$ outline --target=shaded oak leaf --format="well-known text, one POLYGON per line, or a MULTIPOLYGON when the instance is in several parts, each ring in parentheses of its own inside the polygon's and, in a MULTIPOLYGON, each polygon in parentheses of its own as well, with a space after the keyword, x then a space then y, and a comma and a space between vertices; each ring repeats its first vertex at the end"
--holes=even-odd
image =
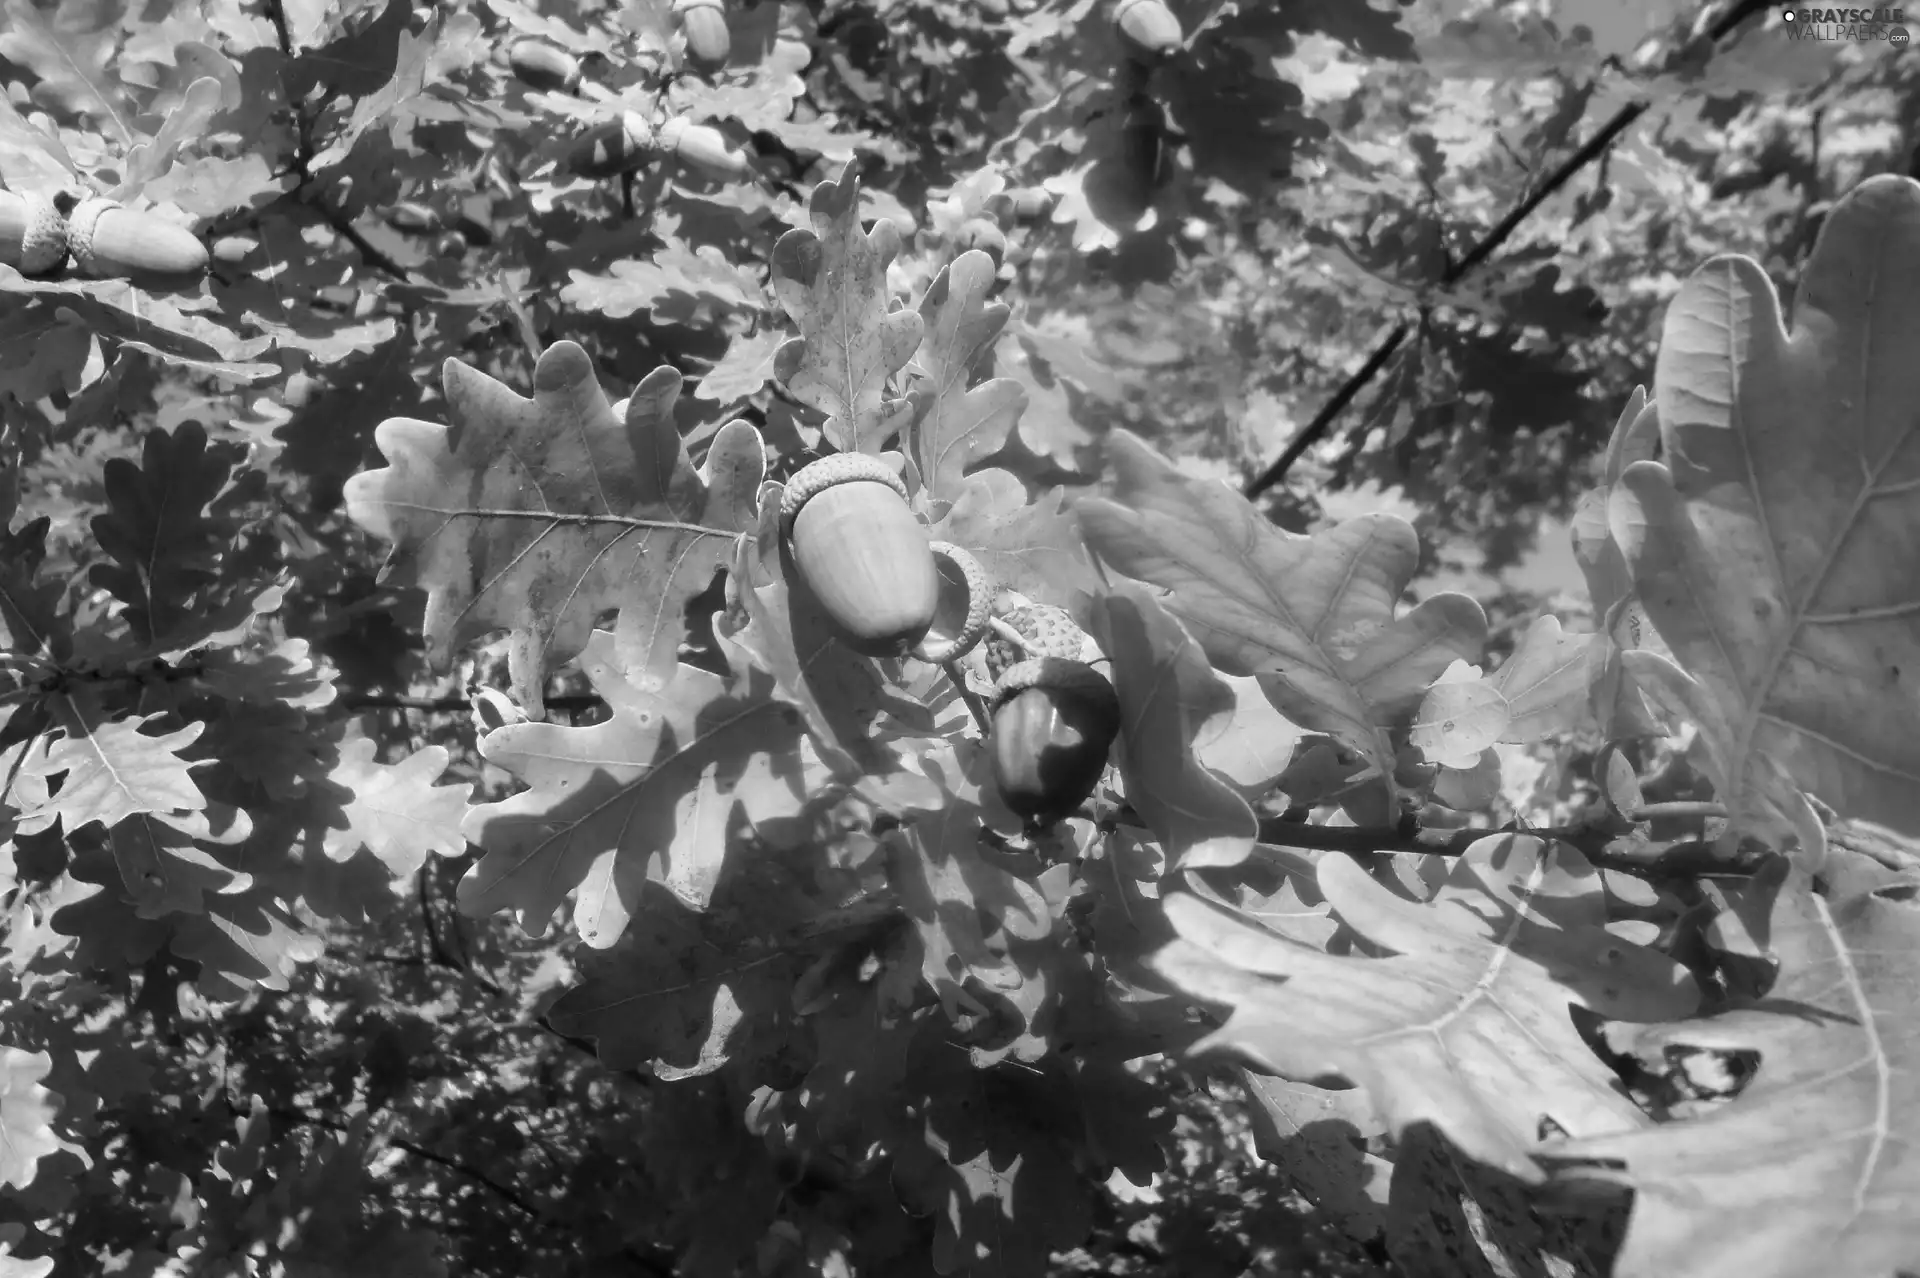
POLYGON ((640 1069, 669 1080, 705 1075, 723 1066, 745 1038, 767 1022, 789 1018, 791 991, 804 963, 804 956, 771 946, 720 945, 702 932, 699 916, 656 890, 646 893, 631 926, 610 950, 586 958, 581 981, 561 996, 548 1012, 548 1021, 561 1033, 593 1040, 601 1063, 612 1069, 640 1069))
POLYGON ((604 949, 618 940, 647 880, 679 886, 690 909, 703 909, 728 845, 711 819, 687 819, 709 803, 745 807, 749 819, 796 809, 805 792, 796 779, 800 722, 789 706, 771 698, 771 680, 751 671, 730 691, 721 677, 684 664, 666 684, 631 680, 618 660, 613 636, 601 630, 591 639, 581 661, 595 689, 610 707, 609 719, 585 728, 529 721, 500 728, 481 739, 481 755, 530 787, 499 802, 472 805, 463 824, 463 835, 484 852, 459 886, 460 906, 475 917, 510 909, 528 933, 542 933, 569 892, 577 893, 575 920, 586 943, 604 949), (773 759, 777 771, 748 767, 761 755, 773 759))
POLYGON ((1779 296, 1761 265, 1743 256, 1716 257, 1690 276, 1666 312, 1654 390, 1665 460, 1628 464, 1610 498, 1609 521, 1648 613, 1675 662, 1629 653, 1628 669, 1655 682, 1649 691, 1699 724, 1718 800, 1729 809, 1728 839, 1751 835, 1777 845, 1792 832, 1812 857, 1823 849, 1821 829, 1800 792, 1809 791, 1842 814, 1920 834, 1920 624, 1920 593, 1910 566, 1920 551, 1920 504, 1910 499, 1920 476, 1920 364, 1908 355, 1920 325, 1920 183, 1885 174, 1857 185, 1829 214, 1802 276, 1791 335, 1784 329, 1779 296))
POLYGON ((76 114, 96 124, 104 134, 125 147, 136 141, 134 105, 119 78, 116 54, 123 27, 117 21, 95 24, 46 13, 27 0, 11 0, 6 6, 6 30, 0 34, 0 57, 31 71, 35 79, 30 97, 40 106, 58 115, 76 114))
POLYGON ((231 547, 231 531, 208 511, 225 489, 241 454, 235 446, 209 443, 205 429, 193 421, 170 433, 156 429, 146 432, 140 464, 121 457, 107 461, 103 474, 107 508, 89 524, 100 548, 113 562, 93 565, 90 580, 126 605, 124 616, 138 638, 147 643, 172 642, 178 628, 198 626, 205 609, 199 595, 218 579, 223 556, 231 547))
POLYGON ((868 231, 861 230, 859 184, 850 167, 840 181, 824 181, 814 188, 807 205, 813 229, 796 228, 784 233, 774 247, 771 284, 775 297, 802 334, 782 344, 775 355, 775 374, 795 398, 827 415, 823 432, 837 450, 878 453, 903 422, 907 403, 887 398, 887 381, 910 361, 922 337, 922 316, 916 311, 888 309, 887 268, 901 248, 899 229, 883 217, 868 231))
POLYGON ((330 813, 322 844, 327 859, 344 863, 364 847, 382 862, 397 879, 413 875, 431 854, 457 858, 467 850, 461 828, 472 788, 470 784, 435 785, 447 769, 450 756, 444 746, 424 746, 394 765, 376 762, 377 743, 363 736, 343 740, 327 779, 340 797, 337 813, 330 813))
POLYGON ((934 730, 928 709, 893 686, 880 664, 842 644, 812 594, 798 578, 779 528, 783 486, 769 482, 762 491, 758 532, 740 543, 730 583, 741 603, 740 613, 717 616, 714 634, 738 665, 752 664, 772 675, 776 696, 799 709, 824 764, 842 778, 896 772, 902 761, 888 738, 934 730))
POLYGON ((1598 634, 1589 650, 1593 668, 1589 676, 1589 693, 1593 712, 1608 740, 1657 735, 1664 731, 1636 681, 1626 672, 1622 653, 1644 647, 1666 654, 1667 650, 1634 592, 1631 570, 1609 526, 1610 497, 1627 465, 1654 458, 1659 448, 1658 416, 1643 387, 1636 387, 1618 418, 1605 454, 1601 483, 1581 497, 1569 525, 1573 551, 1587 585, 1598 634))
POLYGON ((129 202, 144 189, 147 183, 163 175, 170 169, 181 146, 198 141, 215 115, 220 111, 228 90, 221 80, 212 75, 193 79, 183 96, 168 112, 159 130, 150 137, 132 146, 123 161, 121 181, 108 194, 108 198, 122 202, 129 202))
POLYGON ((1100 584, 1085 550, 1077 520, 1065 508, 1065 490, 1056 487, 1029 503, 1023 483, 1008 471, 992 467, 960 479, 952 505, 930 529, 931 537, 967 547, 1000 587, 1019 592, 1037 602, 1068 607, 1079 594, 1095 592, 1100 584))
POLYGON ((906 449, 918 472, 923 492, 936 501, 951 501, 958 496, 968 466, 999 450, 1018 421, 1027 397, 1017 382, 1001 377, 968 388, 973 372, 1007 323, 1010 312, 1006 304, 984 300, 996 277, 992 257, 973 249, 959 256, 935 278, 919 306, 924 330, 916 360, 920 376, 910 397, 915 412, 905 434, 906 449))
POLYGON ((1193 739, 1194 754, 1207 769, 1231 784, 1249 802, 1265 794, 1286 770, 1306 735, 1274 707, 1255 677, 1214 675, 1226 688, 1233 702, 1232 709, 1203 724, 1193 739))
POLYGON ((1476 660, 1485 642, 1486 618, 1476 601, 1457 593, 1436 593, 1397 617, 1395 604, 1417 566, 1418 537, 1410 523, 1389 513, 1360 516, 1308 537, 1277 528, 1242 496, 1222 483, 1189 478, 1131 433, 1116 430, 1108 446, 1116 481, 1111 498, 1083 499, 1074 506, 1092 551, 1112 568, 1169 592, 1163 601, 1224 674, 1258 677, 1277 709, 1300 728, 1330 735, 1392 778, 1394 749, 1388 732, 1413 712, 1427 686, 1455 660, 1476 660))
POLYGON ((1593 647, 1602 641, 1596 634, 1565 634, 1557 618, 1544 614, 1533 621, 1505 662, 1490 676, 1464 661, 1456 661, 1428 688, 1410 725, 1409 739, 1430 761, 1451 769, 1475 768, 1485 751, 1496 743, 1527 744, 1577 728, 1590 710, 1589 686, 1594 670, 1593 647))
POLYGON ((30 1052, 14 1047, 0 1048, 0 1186, 25 1189, 33 1182, 40 1160, 66 1147, 51 1125, 59 1109, 60 1097, 40 1084, 52 1069, 52 1057, 46 1052, 30 1052))
POLYGON ((1768 933, 1780 973, 1765 997, 1751 1005, 1680 1023, 1638 1027, 1616 1046, 1663 1069, 1668 1053, 1696 1050, 1757 1053, 1758 1070, 1736 1097, 1698 1118, 1664 1123, 1639 1132, 1599 1134, 1543 1147, 1563 1177, 1629 1184, 1634 1190, 1632 1214, 1616 1272, 1619 1278, 1682 1274, 1697 1278, 1785 1278, 1814 1273, 1877 1274, 1920 1268, 1920 1220, 1911 1207, 1920 1194, 1920 981, 1912 957, 1920 951, 1920 913, 1910 878, 1883 884, 1835 901, 1817 894, 1807 873, 1776 860, 1766 874, 1777 886, 1768 933))
POLYGON ((1360 1089, 1333 1091, 1240 1069, 1239 1078, 1253 1104, 1248 1113, 1256 1150, 1264 1161, 1279 1170, 1319 1211, 1328 1214, 1349 1237, 1363 1241, 1378 1235, 1384 1230, 1394 1163, 1367 1150, 1367 1143, 1381 1132, 1360 1089))
POLYGON ((912 822, 886 839, 887 878, 919 935, 922 974, 952 1018, 961 1008, 978 1016, 987 1009, 964 988, 973 977, 995 991, 1019 990, 1026 980, 1007 950, 1010 940, 1042 938, 1051 932, 1054 918, 1040 889, 981 855, 979 809, 958 801, 940 811, 917 813, 912 822))
POLYGON ((83 709, 40 751, 30 752, 21 762, 21 771, 44 780, 65 775, 58 792, 21 816, 19 829, 26 834, 47 829, 58 819, 70 835, 95 822, 110 830, 137 813, 166 814, 199 811, 208 803, 191 771, 214 763, 212 759, 184 759, 181 754, 197 740, 207 725, 197 720, 161 735, 141 731, 161 715, 95 721, 92 712, 83 709))
POLYGON ((170 916, 177 927, 170 944, 174 954, 198 965, 197 988, 209 1000, 223 1003, 238 1000, 257 988, 288 991, 295 968, 319 958, 326 948, 324 938, 308 930, 269 890, 258 888, 245 894, 210 898, 203 914, 170 916))
POLYGON ((1194 754, 1193 741, 1208 723, 1234 711, 1233 693, 1220 681, 1197 643, 1148 590, 1132 583, 1118 583, 1091 605, 1090 632, 1111 661, 1111 676, 1121 707, 1120 764, 1128 802, 1163 844, 1175 869, 1236 866, 1251 853, 1259 827, 1253 811, 1233 786, 1210 772, 1194 754))
MULTIPOLYGON (((195 830, 153 813, 140 813, 128 817, 112 827, 107 837, 128 901, 141 919, 159 918, 171 913, 201 913, 205 908, 204 897, 245 891, 254 885, 253 875, 233 870, 194 840, 195 830)), ((225 831, 240 838, 222 841, 240 842, 251 830, 251 819, 241 810, 229 809, 222 815, 225 831)))
POLYGON ((16 654, 63 659, 72 651, 71 623, 62 616, 61 603, 66 588, 57 579, 44 579, 40 571, 46 556, 46 539, 52 520, 44 514, 16 530, 0 529, 0 648, 16 654))
POLYGON ((728 423, 714 438, 703 472, 691 466, 673 416, 682 378, 668 366, 647 374, 628 401, 624 422, 615 416, 583 348, 566 340, 547 348, 536 365, 532 400, 452 358, 442 368, 452 427, 406 418, 388 418, 374 434, 390 465, 351 477, 343 488, 349 514, 367 530, 392 542, 388 566, 428 591, 424 633, 431 657, 443 666, 463 644, 497 629, 510 630, 509 664, 516 696, 536 718, 543 713, 541 687, 546 673, 583 650, 599 613, 619 609, 616 627, 621 661, 642 678, 665 679, 674 669, 688 601, 708 588, 752 518, 765 460, 757 430, 743 422, 728 423))
POLYGON ((1698 1006, 1698 994, 1683 966, 1655 950, 1626 943, 1605 931, 1605 899, 1598 874, 1579 854, 1524 835, 1482 839, 1450 866, 1430 901, 1411 901, 1378 881, 1350 856, 1325 856, 1318 861, 1317 884, 1343 923, 1391 957, 1337 956, 1288 940, 1188 894, 1171 897, 1164 907, 1180 938, 1153 957, 1154 968, 1192 997, 1232 1008, 1228 1021, 1195 1049, 1232 1051, 1264 1071, 1307 1083, 1340 1078, 1365 1089, 1380 1123, 1396 1136, 1414 1123, 1432 1122, 1467 1154, 1535 1184, 1546 1178, 1532 1157, 1543 1118, 1579 1136, 1634 1130, 1648 1121, 1577 1031, 1568 1010, 1577 1005, 1614 1020, 1652 1021, 1687 1015, 1698 1006))

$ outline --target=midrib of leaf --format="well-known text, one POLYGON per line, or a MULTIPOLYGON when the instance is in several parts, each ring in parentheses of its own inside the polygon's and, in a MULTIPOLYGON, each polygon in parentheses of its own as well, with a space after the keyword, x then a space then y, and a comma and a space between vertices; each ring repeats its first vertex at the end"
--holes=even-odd
MULTIPOLYGON (((1447 1027, 1483 1001, 1500 1008, 1500 1002, 1493 992, 1512 952, 1511 944, 1526 916, 1523 895, 1521 904, 1515 907, 1506 925, 1497 936, 1487 939, 1485 943, 1493 948, 1494 956, 1474 982, 1443 1014, 1419 1028, 1439 1040, 1447 1027)), ((1537 858, 1525 881, 1528 889, 1537 889, 1542 878, 1547 857, 1537 858)), ((1508 1019, 1522 1028, 1529 1038, 1533 1036, 1518 1019, 1509 1015, 1508 1019)))
POLYGON ((1835 923, 1827 900, 1815 896, 1814 905, 1822 925, 1830 936, 1849 996, 1860 1012, 1860 1030, 1867 1039, 1876 1082, 1875 1113, 1871 1129, 1870 1146, 1854 1185, 1852 1210, 1846 1225, 1849 1230, 1866 1210, 1868 1186, 1877 1170, 1890 1126, 1890 1074, 1876 1019, 1877 1013, 1868 998, 1853 959, 1851 950, 1835 923))
POLYGON ((135 136, 106 95, 80 64, 74 61, 63 42, 56 38, 39 18, 27 0, 17 0, 8 9, 14 19, 29 27, 39 39, 56 51, 59 60, 67 66, 76 80, 90 92, 118 132, 123 146, 132 146, 135 136))
MULTIPOLYGON (((1864 452, 1864 428, 1854 436, 1862 442, 1860 461, 1863 479, 1847 517, 1824 550, 1822 561, 1792 605, 1789 621, 1770 649, 1767 662, 1757 685, 1747 691, 1736 757, 1729 761, 1734 776, 1744 775, 1761 722, 1768 721, 1815 741, 1873 771, 1896 775, 1920 785, 1920 779, 1894 770, 1821 733, 1765 710, 1784 664, 1811 615, 1811 602, 1827 582, 1841 551, 1857 527, 1866 504, 1878 493, 1880 478, 1889 462, 1902 451, 1897 443, 1876 468, 1864 452)), ((1730 398, 1735 430, 1769 561, 1784 594, 1787 579, 1744 422, 1740 415, 1739 387, 1730 398)), ((1863 423, 1871 420, 1872 345, 1880 333, 1871 325, 1854 373, 1857 420, 1863 423)), ((1854 286, 1864 291, 1862 310, 1871 316, 1882 278, 1877 265, 1886 255, 1878 250, 1869 257, 1876 267, 1854 286)), ((1730 336, 1728 356, 1732 368, 1742 367, 1733 335, 1740 331, 1734 320, 1730 289, 1726 327, 1730 336)), ((1728 657, 1718 629, 1714 629, 1715 642, 1728 669, 1739 669, 1728 657)))

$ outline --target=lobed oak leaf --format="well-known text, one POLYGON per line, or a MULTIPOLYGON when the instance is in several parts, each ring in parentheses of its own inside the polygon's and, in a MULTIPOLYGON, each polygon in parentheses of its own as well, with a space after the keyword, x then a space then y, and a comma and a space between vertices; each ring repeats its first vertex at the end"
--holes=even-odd
POLYGON ((393 542, 389 562, 429 593, 424 633, 432 659, 444 665, 460 645, 500 628, 512 632, 509 660, 515 695, 536 717, 544 711, 540 688, 546 672, 584 649, 598 614, 616 608, 619 660, 639 677, 664 678, 673 670, 688 601, 708 588, 749 523, 765 462, 758 432, 743 422, 728 423, 713 439, 703 476, 688 459, 672 413, 682 385, 679 374, 666 366, 649 373, 630 397, 624 422, 615 417, 584 350, 570 341, 550 346, 536 365, 532 400, 457 361, 448 360, 442 372, 454 428, 408 418, 389 418, 374 433, 391 465, 351 477, 343 488, 348 512, 364 528, 393 542))
POLYGON ((1409 522, 1387 513, 1360 516, 1308 537, 1280 530, 1227 485, 1188 478, 1136 436, 1117 430, 1108 447, 1116 479, 1112 499, 1083 499, 1074 506, 1092 551, 1113 568, 1168 592, 1163 602, 1224 674, 1257 677, 1278 711, 1305 730, 1328 734, 1391 777, 1395 752, 1387 731, 1411 714, 1428 686, 1453 660, 1475 660, 1485 642, 1486 621, 1479 604, 1462 594, 1440 592, 1396 617, 1396 601, 1417 567, 1418 537, 1409 522))
POLYGON ((0 293, 35 297, 58 306, 57 314, 81 322, 96 338, 112 338, 122 346, 150 355, 166 364, 248 384, 284 374, 280 363, 257 360, 274 346, 274 336, 245 337, 197 312, 206 308, 205 283, 194 286, 199 296, 162 296, 127 280, 78 278, 26 279, 10 266, 0 265, 0 293))
POLYGON ((823 430, 837 450, 878 453, 901 426, 908 404, 887 397, 887 381, 908 363, 921 341, 923 320, 918 311, 888 311, 887 267, 900 250, 900 232, 885 218, 862 232, 859 214, 859 184, 850 164, 842 179, 816 185, 807 204, 813 229, 797 228, 784 233, 774 247, 771 284, 777 300, 802 333, 780 346, 775 357, 775 373, 794 397, 827 415, 823 430))
POLYGON ((124 147, 137 140, 132 125, 135 109, 117 75, 116 54, 121 32, 119 23, 93 24, 75 20, 68 13, 48 14, 26 0, 9 0, 6 6, 6 30, 0 33, 0 56, 32 72, 35 80, 30 94, 35 102, 55 114, 75 114, 93 122, 124 147))
POLYGON ((1363 1241, 1378 1236, 1385 1227, 1394 1164, 1367 1149, 1367 1143, 1380 1132, 1361 1089, 1334 1091, 1240 1070, 1239 1080, 1254 1103, 1249 1112, 1255 1147, 1264 1162, 1277 1168, 1319 1211, 1330 1216, 1350 1238, 1363 1241))
POLYGON ((206 725, 198 720, 159 735, 141 731, 161 715, 101 719, 92 707, 76 708, 62 733, 21 761, 21 772, 46 780, 65 774, 59 790, 40 805, 23 813, 18 828, 28 834, 46 829, 59 819, 69 836, 95 822, 110 830, 134 814, 194 812, 205 808, 208 801, 191 774, 194 768, 208 766, 213 759, 187 760, 181 754, 198 739, 206 725))
POLYGON ((1065 605, 1081 593, 1092 593, 1100 584, 1085 550, 1077 520, 1065 509, 1066 491, 1056 488, 1029 503, 1023 483, 1008 471, 992 467, 959 480, 951 507, 932 526, 930 536, 968 548, 998 586, 1023 594, 1036 601, 1065 605))
POLYGON ((773 374, 773 358, 781 340, 778 334, 763 328, 755 333, 734 336, 722 358, 701 378, 695 392, 696 398, 728 404, 757 395, 773 374))
POLYGON ((471 806, 463 824, 464 836, 484 853, 460 884, 461 908, 476 916, 512 909, 526 931, 542 932, 568 893, 578 889, 574 920, 588 945, 605 949, 619 939, 646 880, 675 887, 691 909, 704 909, 729 843, 719 837, 737 804, 755 815, 772 815, 805 797, 794 775, 801 726, 791 708, 771 697, 770 679, 752 671, 730 691, 719 676, 685 665, 667 682, 631 679, 619 662, 613 635, 598 630, 583 655, 583 666, 612 716, 588 728, 524 722, 492 731, 481 742, 481 755, 530 787, 504 800, 471 806), (699 818, 711 804, 719 804, 720 821, 699 818), (775 771, 751 767, 761 756, 774 760, 775 771))
POLYGON ((1801 280, 1792 335, 1785 331, 1777 292, 1760 264, 1739 255, 1715 258, 1690 276, 1666 312, 1654 395, 1665 460, 1626 465, 1609 500, 1609 521, 1648 614, 1675 659, 1628 652, 1627 666, 1662 702, 1698 723, 1718 798, 1730 811, 1727 839, 1751 835, 1775 845, 1792 833, 1816 860, 1824 845, 1822 829, 1801 794, 1808 790, 1845 815, 1920 834, 1920 678, 1920 598, 1909 566, 1920 553, 1920 505, 1907 498, 1920 475, 1920 366, 1904 353, 1920 333, 1920 181, 1884 174, 1856 186, 1829 214, 1801 280))
POLYGON ((1699 997, 1683 966, 1661 953, 1620 940, 1606 931, 1606 905, 1598 873, 1577 853, 1528 836, 1502 835, 1481 840, 1450 866, 1430 901, 1411 901, 1376 880, 1353 858, 1327 855, 1318 861, 1317 884, 1343 923, 1391 957, 1338 956, 1283 938, 1188 894, 1171 897, 1164 906, 1180 938, 1152 958, 1154 969, 1192 997, 1232 1008, 1228 1021, 1194 1050, 1230 1050, 1264 1071, 1306 1083, 1340 1078, 1365 1089, 1380 1123, 1396 1135, 1415 1123, 1430 1122, 1470 1156, 1534 1184, 1546 1178, 1532 1158, 1543 1118, 1578 1136, 1635 1130, 1647 1121, 1576 1029, 1568 1009, 1578 1006, 1617 1020, 1670 1020, 1696 1009, 1699 997))
MULTIPOLYGON (((404 0, 391 0, 389 14, 397 10, 402 13, 390 78, 376 89, 352 95, 352 111, 338 133, 308 163, 309 170, 317 174, 337 166, 347 159, 362 136, 375 127, 388 122, 405 106, 424 93, 445 26, 443 10, 433 9, 424 29, 418 35, 404 29, 411 16, 411 6, 404 0)), ((388 18, 387 14, 364 34, 377 37, 384 43, 388 18)), ((349 61, 346 65, 357 72, 374 64, 349 61)))
POLYGON ((325 949, 324 938, 306 930, 270 890, 257 888, 245 894, 210 899, 203 914, 170 916, 176 921, 170 947, 175 955, 198 965, 197 988, 208 1000, 223 1003, 238 1000, 257 988, 288 991, 295 968, 318 959, 325 949))
MULTIPOLYGON (((196 829, 191 823, 146 812, 129 816, 111 828, 107 836, 127 899, 138 918, 159 918, 172 913, 203 913, 206 894, 223 895, 245 891, 254 885, 253 875, 234 871, 196 842, 194 835, 201 832, 212 841, 212 828, 196 829)), ((251 830, 251 818, 242 810, 228 808, 222 813, 223 841, 241 842, 251 830)))
MULTIPOLYGON (((1654 1063, 1689 1049, 1758 1054, 1758 1070, 1735 1098, 1697 1119, 1664 1123, 1639 1132, 1591 1135, 1542 1147, 1560 1178, 1626 1183, 1635 1190, 1630 1224, 1615 1273, 1620 1278, 1683 1274, 1693 1278, 1790 1278, 1812 1273, 1881 1274, 1920 1268, 1920 1219, 1911 1208, 1920 1194, 1920 987, 1912 957, 1920 951, 1920 915, 1910 874, 1836 900, 1817 894, 1809 875, 1776 859, 1764 876, 1776 888, 1768 931, 1779 978, 1754 1004, 1695 1020, 1636 1028, 1617 1048, 1654 1063), (1624 1165, 1624 1171, 1590 1165, 1602 1161, 1624 1165)), ((1836 863, 1856 856, 1836 849, 1836 863)))
POLYGON ((57 135, 26 119, 11 102, 0 97, 0 172, 5 174, 10 188, 18 190, 57 190, 76 179, 78 168, 57 135))
POLYGON ((614 947, 587 960, 581 981, 562 994, 548 1012, 548 1021, 561 1033, 593 1040, 599 1060, 610 1069, 643 1069, 662 1079, 674 1080, 709 1074, 723 1066, 758 1023, 782 1014, 801 966, 797 956, 777 948, 741 948, 738 944, 718 945, 701 931, 699 918, 680 904, 647 895, 635 915, 640 925, 627 930, 614 947))
POLYGON ((996 275, 992 257, 975 249, 960 255, 935 278, 919 305, 924 327, 916 362, 920 376, 910 398, 915 410, 904 436, 906 450, 916 466, 923 490, 937 502, 957 498, 967 468, 1004 446, 1025 405, 1025 394, 1017 382, 999 377, 968 388, 973 374, 1007 323, 1010 311, 1004 303, 985 301, 996 275))
POLYGON ((193 81, 181 99, 167 114, 159 130, 149 138, 132 146, 123 160, 121 182, 108 193, 107 197, 124 203, 139 195, 151 181, 164 175, 172 166, 181 147, 198 141, 214 116, 221 110, 227 91, 221 80, 211 75, 193 81))
POLYGON ((1160 840, 1176 870, 1237 865, 1250 854, 1259 828, 1252 809, 1232 786, 1209 771, 1194 754, 1193 741, 1207 723, 1233 712, 1232 692, 1219 680, 1196 642, 1147 590, 1131 583, 1118 583, 1092 605, 1089 630, 1111 661, 1111 676, 1121 706, 1120 763, 1128 802, 1160 840))
POLYGON ((570 305, 621 319, 641 309, 668 319, 691 320, 697 311, 756 308, 762 304, 762 291, 756 279, 727 262, 716 246, 705 245, 694 251, 677 242, 655 252, 651 260, 630 259, 613 262, 602 275, 573 268, 560 296, 570 305))
POLYGON ((1472 770, 1494 744, 1527 744, 1575 729, 1590 711, 1589 688, 1595 672, 1594 647, 1605 641, 1593 634, 1564 634, 1557 618, 1545 614, 1533 621, 1506 661, 1490 676, 1464 661, 1456 661, 1429 687, 1410 725, 1409 739, 1430 761, 1455 770, 1472 770))
POLYGON ((347 792, 337 811, 344 825, 330 824, 324 835, 324 854, 334 862, 346 862, 363 847, 377 857, 397 879, 412 876, 432 853, 453 858, 465 854, 466 842, 460 831, 472 787, 468 784, 434 785, 448 767, 449 751, 437 744, 417 750, 395 765, 376 762, 377 743, 362 736, 343 741, 328 779, 332 787, 347 792))
POLYGON ((23 1190, 33 1182, 40 1160, 65 1146, 51 1126, 58 1109, 58 1097, 40 1084, 52 1068, 52 1057, 46 1052, 29 1052, 13 1047, 0 1048, 0 1185, 23 1190))

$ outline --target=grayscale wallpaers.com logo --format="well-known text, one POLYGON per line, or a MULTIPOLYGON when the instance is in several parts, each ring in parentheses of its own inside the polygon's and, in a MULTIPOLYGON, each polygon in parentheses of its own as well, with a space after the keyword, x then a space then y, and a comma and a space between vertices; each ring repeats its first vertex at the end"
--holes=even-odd
POLYGON ((1910 40, 1904 8, 1863 9, 1859 8, 1788 8, 1781 13, 1790 39, 1820 42, 1836 41, 1859 42, 1884 41, 1897 50, 1905 48, 1910 40))

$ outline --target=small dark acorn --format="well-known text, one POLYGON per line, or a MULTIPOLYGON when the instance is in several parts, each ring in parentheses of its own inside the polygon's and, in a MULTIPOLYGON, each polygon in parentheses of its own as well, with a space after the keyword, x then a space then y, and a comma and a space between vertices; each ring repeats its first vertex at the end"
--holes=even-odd
POLYGON ((1000 675, 992 705, 989 746, 991 770, 996 789, 1008 808, 1038 828, 1054 824, 1080 807, 1098 785, 1120 726, 1120 707, 1111 683, 1093 667, 1075 660, 1048 656, 1017 663, 1000 675))

